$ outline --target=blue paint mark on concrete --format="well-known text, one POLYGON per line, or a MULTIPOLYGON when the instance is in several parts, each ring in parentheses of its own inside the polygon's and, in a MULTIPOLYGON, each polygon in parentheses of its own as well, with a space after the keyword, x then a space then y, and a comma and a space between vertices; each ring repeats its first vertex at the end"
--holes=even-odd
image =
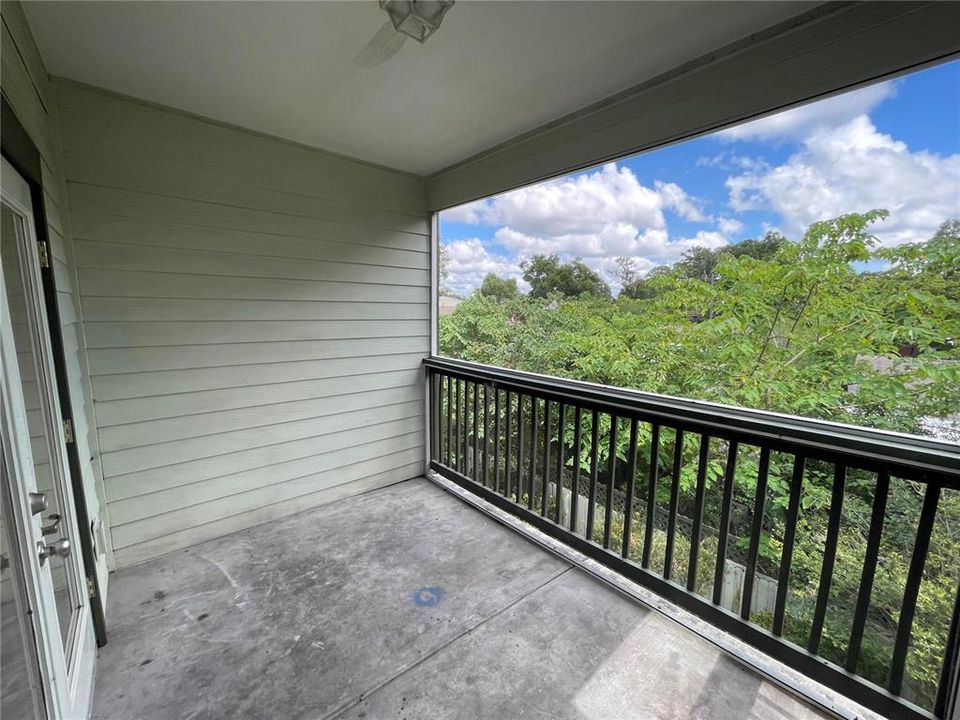
POLYGON ((413 600, 416 605, 420 607, 434 607, 443 599, 444 592, 442 588, 434 586, 420 588, 413 594, 413 600))

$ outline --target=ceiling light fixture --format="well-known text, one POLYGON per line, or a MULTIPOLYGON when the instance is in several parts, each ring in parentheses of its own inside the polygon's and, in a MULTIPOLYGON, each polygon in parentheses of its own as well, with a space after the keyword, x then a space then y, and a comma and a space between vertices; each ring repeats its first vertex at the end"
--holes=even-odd
POLYGON ((379 7, 388 14, 395 30, 408 36, 422 43, 438 29, 445 14, 453 4, 455 0, 379 0, 379 7))

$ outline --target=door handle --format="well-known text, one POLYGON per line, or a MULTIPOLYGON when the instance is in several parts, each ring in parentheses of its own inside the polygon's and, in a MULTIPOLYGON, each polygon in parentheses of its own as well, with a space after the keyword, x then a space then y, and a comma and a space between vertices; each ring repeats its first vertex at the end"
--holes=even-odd
POLYGON ((32 492, 28 494, 31 514, 36 515, 48 510, 48 503, 46 493, 38 492, 32 492))
POLYGON ((61 558, 65 558, 70 555, 72 548, 70 541, 64 537, 52 543, 47 544, 42 541, 37 542, 40 565, 43 566, 48 558, 55 556, 61 558))
POLYGON ((41 528, 43 536, 55 535, 59 535, 59 527, 61 520, 60 514, 49 514, 48 519, 52 522, 48 525, 45 525, 41 528))

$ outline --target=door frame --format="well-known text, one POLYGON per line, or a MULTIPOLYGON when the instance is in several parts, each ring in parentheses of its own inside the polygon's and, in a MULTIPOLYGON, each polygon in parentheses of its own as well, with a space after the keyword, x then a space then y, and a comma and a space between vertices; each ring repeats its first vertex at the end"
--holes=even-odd
POLYGON ((70 553, 65 562, 67 595, 70 611, 69 622, 63 631, 51 571, 37 553, 38 547, 43 547, 42 516, 30 506, 29 493, 37 491, 32 454, 32 436, 23 395, 18 346, 14 341, 6 284, 16 275, 22 282, 29 343, 33 343, 35 377, 52 480, 66 538, 79 538, 65 439, 58 402, 39 270, 40 256, 28 184, 4 158, 0 199, 19 218, 20 225, 15 231, 17 263, 0 273, 0 358, 3 403, 0 432, 3 441, 6 482, 18 542, 17 553, 25 581, 23 591, 34 628, 34 641, 48 718, 77 717, 77 711, 90 712, 95 655, 91 623, 90 599, 86 590, 82 557, 70 553))
MULTIPOLYGON (((45 212, 41 156, 39 150, 22 125, 5 96, 0 96, 0 122, 4 130, 0 138, 0 154, 19 173, 29 186, 33 215, 32 222, 37 242, 51 247, 45 212)), ((68 466, 79 532, 77 534, 97 647, 103 647, 107 641, 107 627, 102 593, 97 572, 95 542, 88 509, 88 503, 82 478, 82 467, 76 442, 68 442, 66 446, 68 466)), ((52 259, 45 268, 41 268, 42 292, 46 311, 47 327, 54 372, 53 380, 59 403, 61 420, 76 428, 71 401, 53 264, 52 259)))

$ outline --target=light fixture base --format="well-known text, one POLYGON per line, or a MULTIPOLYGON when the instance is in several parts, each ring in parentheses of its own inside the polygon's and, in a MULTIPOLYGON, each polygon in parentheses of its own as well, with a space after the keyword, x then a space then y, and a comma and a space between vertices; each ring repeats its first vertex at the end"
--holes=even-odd
POLYGON ((379 5, 388 15, 396 31, 423 43, 438 29, 445 14, 454 4, 456 0, 379 0, 379 5))

